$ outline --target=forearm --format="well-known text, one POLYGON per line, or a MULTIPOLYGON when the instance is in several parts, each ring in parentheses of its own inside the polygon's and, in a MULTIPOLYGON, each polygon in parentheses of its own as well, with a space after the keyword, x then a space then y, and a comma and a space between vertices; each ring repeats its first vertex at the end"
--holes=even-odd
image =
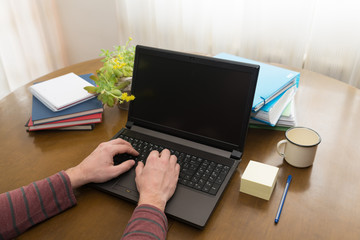
POLYGON ((83 173, 81 173, 81 166, 78 165, 78 166, 67 169, 65 172, 68 176, 70 180, 71 185, 73 189, 77 188, 86 184, 90 182, 88 181, 83 173))
POLYGON ((58 173, 45 179, 34 182, 28 185, 12 191, 0 194, 0 210, 1 214, 0 221, 0 238, 7 239, 13 238, 19 235, 34 225, 47 219, 75 205, 77 203, 71 187, 70 179, 64 171, 58 173))
POLYGON ((142 204, 137 207, 128 223, 123 235, 123 240, 130 239, 166 239, 168 224, 167 219, 163 211, 151 205, 146 204, 142 204))

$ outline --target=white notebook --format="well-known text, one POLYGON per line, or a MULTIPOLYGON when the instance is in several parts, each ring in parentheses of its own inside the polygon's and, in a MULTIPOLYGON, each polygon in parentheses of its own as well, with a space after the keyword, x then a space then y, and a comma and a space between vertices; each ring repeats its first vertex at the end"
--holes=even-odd
POLYGON ((30 87, 29 88, 32 94, 40 101, 50 109, 55 112, 60 111, 95 97, 95 95, 87 92, 84 87, 91 85, 91 84, 80 77, 73 73, 69 73, 46 81, 35 84, 30 87))

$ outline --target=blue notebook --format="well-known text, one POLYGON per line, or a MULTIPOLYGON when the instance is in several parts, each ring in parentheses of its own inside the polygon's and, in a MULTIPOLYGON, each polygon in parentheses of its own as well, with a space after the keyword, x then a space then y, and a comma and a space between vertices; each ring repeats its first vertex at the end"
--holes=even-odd
POLYGON ((281 94, 287 90, 295 84, 297 88, 298 86, 300 77, 300 73, 279 67, 274 66, 256 61, 248 59, 225 53, 221 53, 215 56, 217 58, 246 63, 259 65, 260 69, 254 98, 253 103, 252 110, 256 112, 262 107, 281 94))
MULTIPOLYGON (((95 113, 103 112, 103 106, 102 102, 95 98, 90 99, 84 102, 58 112, 54 112, 47 107, 42 103, 35 97, 33 95, 32 112, 32 118, 34 125, 46 123, 81 116, 87 115, 95 113)), ((87 81, 92 85, 96 85, 94 81, 90 79, 91 74, 87 74, 83 75, 78 75, 87 81)))

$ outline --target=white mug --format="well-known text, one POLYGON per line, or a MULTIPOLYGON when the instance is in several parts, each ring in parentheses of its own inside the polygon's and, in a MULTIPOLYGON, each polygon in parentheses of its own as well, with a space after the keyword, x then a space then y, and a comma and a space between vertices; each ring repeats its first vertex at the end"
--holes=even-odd
POLYGON ((313 130, 309 128, 303 127, 294 127, 287 130, 285 134, 286 139, 282 140, 277 143, 277 150, 278 154, 284 158, 290 165, 301 168, 309 167, 313 164, 317 148, 317 147, 321 141, 321 138, 319 134, 313 130), (281 145, 285 145, 284 147, 284 151, 281 151, 281 145))

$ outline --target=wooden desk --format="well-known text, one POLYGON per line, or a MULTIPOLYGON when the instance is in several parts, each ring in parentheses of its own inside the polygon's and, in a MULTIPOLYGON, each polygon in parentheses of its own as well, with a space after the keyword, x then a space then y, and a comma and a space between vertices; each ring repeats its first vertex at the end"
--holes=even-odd
MULTIPOLYGON (((297 106, 297 114, 299 125, 316 129, 323 139, 319 146, 314 165, 305 169, 299 169, 289 166, 276 152, 276 143, 284 137, 284 132, 268 130, 249 129, 243 160, 225 192, 223 197, 204 230, 200 231, 184 224, 170 219, 168 239, 349 239, 360 239, 360 189, 359 185, 360 155, 360 91, 341 82, 309 71, 301 71, 300 87, 296 96, 297 106), (268 202, 239 192, 239 179, 249 160, 254 160, 280 167, 279 177, 271 199, 268 202), (294 175, 279 223, 275 226, 274 219, 288 174, 294 175)), ((0 101, 0 170, 0 192, 4 192, 43 178, 81 162, 100 142, 109 140, 126 122, 127 112, 114 108, 106 108, 103 123, 97 125, 93 131, 63 132, 57 131, 37 132, 29 133, 25 131, 24 125, 31 113, 31 95, 27 88, 29 84, 12 93, 0 101)), ((119 239, 135 206, 127 202, 87 187, 76 190, 78 205, 55 217, 34 227, 22 235, 19 239, 119 239)), ((102 64, 97 60, 93 60, 59 70, 37 80, 46 80, 72 71, 78 74, 94 72, 102 64)))

